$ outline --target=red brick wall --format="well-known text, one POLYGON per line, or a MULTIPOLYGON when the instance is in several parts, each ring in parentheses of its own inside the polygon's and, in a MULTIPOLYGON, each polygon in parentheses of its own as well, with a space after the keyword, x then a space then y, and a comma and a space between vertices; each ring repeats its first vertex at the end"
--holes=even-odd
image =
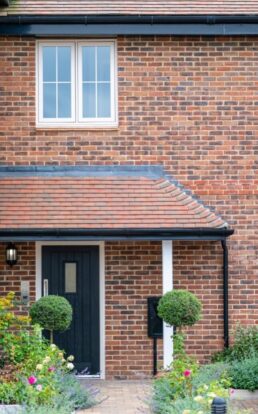
MULTIPOLYGON (((21 243, 17 243, 16 246, 18 250, 18 261, 16 265, 12 267, 6 264, 5 251, 7 244, 3 243, 0 243, 0 295, 4 296, 7 292, 12 291, 16 293, 16 297, 20 297, 20 288, 21 280, 29 281, 30 287, 30 297, 31 301, 35 300, 36 291, 35 290, 36 286, 35 275, 35 244, 31 242, 25 242, 21 243)), ((28 309, 24 306, 24 310, 28 309)))
MULTIPOLYGON (((248 323, 257 323, 258 315, 257 290, 258 247, 257 226, 258 219, 257 196, 257 154, 258 112, 257 87, 258 37, 202 37, 146 37, 120 37, 118 41, 119 104, 119 128, 110 130, 40 130, 35 128, 35 41, 31 39, 1 39, 0 44, 0 113, 1 119, 0 142, 0 161, 1 165, 26 164, 77 164, 82 165, 105 164, 162 164, 167 171, 202 199, 207 204, 216 208, 235 230, 235 234, 230 240, 230 325, 239 320, 248 323)), ((187 244, 186 260, 178 258, 177 273, 185 287, 192 286, 191 274, 193 266, 195 274, 208 278, 212 273, 219 284, 216 267, 221 263, 221 256, 214 268, 211 264, 218 253, 212 248, 209 252, 208 243, 199 248, 205 259, 196 258, 195 250, 187 244), (188 276, 184 275, 186 266, 189 270, 188 276)), ((203 343, 208 339, 204 354, 214 344, 222 343, 218 328, 221 324, 221 308, 217 302, 222 289, 217 286, 214 300, 220 314, 216 318, 215 325, 209 322, 210 336, 215 335, 215 340, 206 338, 203 343)), ((197 280, 194 287, 201 293, 197 280)), ((197 346, 197 339, 190 347, 197 346)))
MULTIPOLYGON (((147 335, 147 296, 153 296, 160 295, 162 291, 161 246, 159 242, 130 242, 113 243, 109 242, 105 244, 106 268, 106 368, 108 377, 125 378, 137 377, 140 378, 147 375, 151 375, 153 366, 152 341, 147 335)), ((159 354, 161 358, 161 348, 159 354)))
POLYGON ((187 334, 186 345, 189 353, 196 355, 198 359, 202 362, 209 360, 210 355, 216 351, 223 348, 223 281, 222 266, 223 262, 222 249, 219 242, 183 242, 173 242, 174 276, 174 288, 187 289, 196 294, 201 301, 203 307, 201 320, 194 326, 185 330, 187 334))

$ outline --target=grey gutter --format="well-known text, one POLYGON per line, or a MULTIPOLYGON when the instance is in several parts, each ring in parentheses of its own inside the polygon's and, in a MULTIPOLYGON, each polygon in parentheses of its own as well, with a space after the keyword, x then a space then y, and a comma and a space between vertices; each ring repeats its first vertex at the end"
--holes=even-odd
POLYGON ((235 232, 233 229, 221 228, 180 228, 176 229, 170 228, 131 228, 109 229, 83 229, 47 228, 38 229, 30 228, 20 229, 0 229, 0 241, 29 241, 50 240, 77 241, 81 240, 100 241, 117 240, 115 241, 130 240, 149 240, 153 241, 158 240, 214 240, 212 241, 224 240, 235 232))
POLYGON ((11 35, 35 36, 52 35, 68 36, 77 35, 164 35, 168 34, 173 35, 240 35, 258 34, 258 14, 252 15, 244 15, 159 15, 65 15, 14 15, 0 16, 0 34, 11 35))
POLYGON ((0 17, 0 23, 24 25, 29 24, 110 24, 158 24, 207 24, 211 25, 218 24, 258 24, 258 14, 234 15, 104 15, 98 14, 96 15, 9 15, 0 17))

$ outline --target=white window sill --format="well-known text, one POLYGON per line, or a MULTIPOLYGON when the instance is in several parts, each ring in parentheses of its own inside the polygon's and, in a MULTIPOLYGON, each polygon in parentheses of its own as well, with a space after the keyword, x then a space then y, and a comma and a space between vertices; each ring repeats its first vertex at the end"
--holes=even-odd
POLYGON ((36 125, 36 129, 45 129, 66 130, 94 130, 113 129, 117 129, 119 125, 117 121, 116 123, 96 124, 69 124, 71 123, 63 124, 57 124, 37 123, 36 125))

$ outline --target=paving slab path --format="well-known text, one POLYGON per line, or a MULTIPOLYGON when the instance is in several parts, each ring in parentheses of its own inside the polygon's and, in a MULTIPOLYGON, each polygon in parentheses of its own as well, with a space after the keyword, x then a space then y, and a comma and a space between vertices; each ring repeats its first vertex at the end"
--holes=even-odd
POLYGON ((231 406, 233 410, 233 413, 243 412, 243 410, 250 410, 250 414, 258 414, 258 400, 254 399, 256 400, 244 400, 240 401, 235 400, 231 402, 231 406))
MULTIPOLYGON (((126 381, 118 380, 114 381, 92 380, 84 379, 80 382, 88 387, 89 386, 93 389, 99 390, 98 399, 102 401, 94 407, 80 412, 82 414, 150 414, 151 412, 147 402, 150 401, 152 381, 141 380, 133 381, 126 381)), ((258 400, 246 400, 240 401, 234 400, 230 402, 231 408, 230 412, 236 414, 245 410, 250 410, 250 414, 258 414, 258 400)))
POLYGON ((147 402, 149 399, 151 391, 151 381, 141 380, 133 381, 115 380, 117 381, 86 380, 81 380, 81 384, 89 385, 94 388, 99 389, 99 393, 98 398, 103 401, 94 407, 83 411, 83 414, 149 414, 150 412, 147 402))

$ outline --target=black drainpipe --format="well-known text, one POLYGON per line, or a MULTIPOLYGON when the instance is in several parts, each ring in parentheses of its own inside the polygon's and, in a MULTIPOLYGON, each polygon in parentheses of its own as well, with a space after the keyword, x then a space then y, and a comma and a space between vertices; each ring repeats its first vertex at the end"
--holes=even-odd
POLYGON ((224 314, 224 347, 227 348, 229 347, 229 321, 228 300, 228 249, 226 239, 221 241, 221 243, 223 251, 223 294, 224 314))

